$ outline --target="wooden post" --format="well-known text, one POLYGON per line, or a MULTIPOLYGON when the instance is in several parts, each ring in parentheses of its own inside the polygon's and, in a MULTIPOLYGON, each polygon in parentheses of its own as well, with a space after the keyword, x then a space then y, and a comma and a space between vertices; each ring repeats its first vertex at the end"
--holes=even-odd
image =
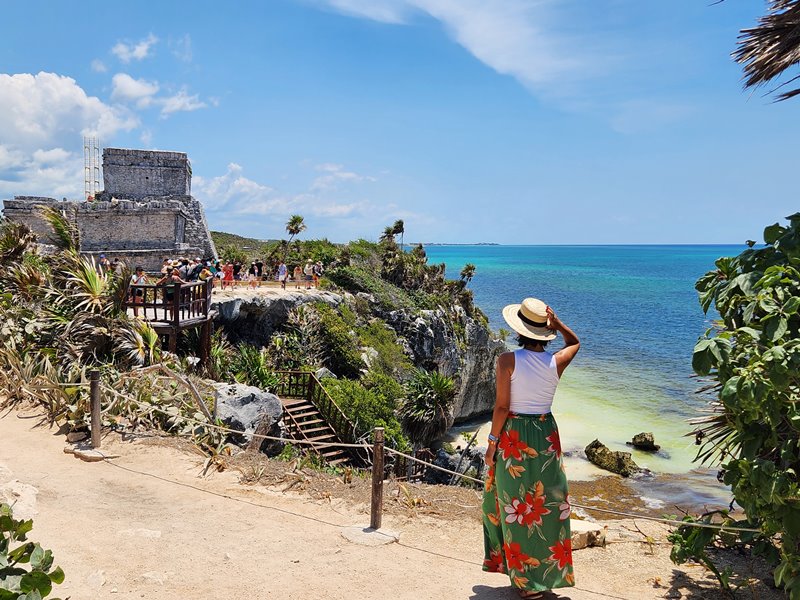
POLYGON ((380 529, 382 520, 383 483, 384 471, 384 427, 375 427, 374 432, 372 479, 371 512, 370 528, 376 530, 380 529))
POLYGON ((96 449, 101 446, 101 417, 100 394, 100 372, 93 369, 90 373, 90 400, 91 422, 91 439, 92 447, 96 449))
POLYGON ((181 292, 181 283, 173 283, 173 312, 172 317, 173 325, 177 331, 179 327, 181 318, 181 305, 182 301, 181 292))

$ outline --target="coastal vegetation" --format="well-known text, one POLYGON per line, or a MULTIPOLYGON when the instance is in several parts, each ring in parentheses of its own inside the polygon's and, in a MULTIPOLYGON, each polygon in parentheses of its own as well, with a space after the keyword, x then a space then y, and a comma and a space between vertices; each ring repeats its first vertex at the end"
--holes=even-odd
POLYGON ((61 584, 65 577, 61 568, 53 566, 54 558, 51 550, 43 549, 39 543, 29 542, 27 536, 33 528, 33 519, 21 520, 14 518, 12 506, 0 502, 0 600, 40 600, 50 595, 54 584, 61 584))
POLYGON ((698 460, 704 464, 720 467, 720 479, 730 486, 735 501, 744 511, 745 519, 737 519, 727 511, 716 511, 685 520, 724 524, 728 530, 701 529, 685 526, 672 535, 674 560, 680 563, 690 558, 703 562, 717 575, 724 587, 728 587, 728 572, 716 570, 705 547, 714 542, 743 545, 775 564, 775 584, 784 588, 792 599, 800 598, 800 384, 800 212, 788 217, 789 225, 774 224, 764 229, 764 246, 749 248, 737 256, 719 258, 714 269, 698 280, 696 285, 704 312, 715 308, 720 318, 698 342, 694 349, 693 366, 696 373, 710 381, 704 389, 711 397, 707 416, 697 420, 694 434, 700 445, 698 460), (735 527, 756 528, 758 533, 733 534, 735 527))
MULTIPOLYGON (((444 275, 444 265, 429 265, 422 245, 404 253, 392 237, 377 244, 363 240, 337 246, 325 240, 292 240, 291 244, 222 238, 236 243, 239 250, 269 252, 286 247, 296 260, 322 257, 327 273, 320 286, 341 293, 347 300, 335 308, 322 301, 291 306, 283 322, 262 343, 230 342, 223 327, 213 335, 207 364, 197 368, 197 341, 190 333, 179 343, 177 356, 163 351, 160 338, 147 323, 130 317, 125 310, 125 290, 129 275, 103 271, 79 252, 79 233, 55 210, 46 214, 60 244, 45 253, 25 227, 11 222, 0 223, 0 387, 7 404, 34 401, 44 407, 50 420, 75 433, 88 430, 88 370, 98 369, 110 397, 103 424, 114 427, 134 424, 189 435, 210 454, 218 450, 226 441, 210 425, 187 386, 175 380, 165 383, 161 364, 182 381, 190 381, 211 406, 210 382, 244 383, 274 392, 279 381, 275 371, 327 369, 338 377, 324 379, 325 388, 364 435, 377 426, 385 426, 389 443, 400 449, 410 449, 409 432, 425 430, 420 418, 428 414, 430 398, 442 398, 441 390, 448 387, 447 401, 434 407, 435 432, 452 423, 452 379, 437 372, 436 362, 414 356, 387 320, 393 313, 411 321, 423 312, 438 311, 452 337, 463 340, 465 314, 485 322, 485 318, 475 306, 464 279, 449 282, 444 275), (401 425, 400 405, 409 410, 419 402, 417 428, 401 425)), ((304 224, 292 216, 286 230, 295 237, 304 224)), ((435 436, 413 437, 415 442, 430 443, 435 436)), ((402 235, 402 223, 391 228, 402 235)))

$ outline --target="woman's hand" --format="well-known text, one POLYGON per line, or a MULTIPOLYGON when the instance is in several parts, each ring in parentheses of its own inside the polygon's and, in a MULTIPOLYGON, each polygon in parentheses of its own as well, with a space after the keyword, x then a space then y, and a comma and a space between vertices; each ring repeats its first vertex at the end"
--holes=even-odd
POLYGON ((564 325, 556 315, 551 307, 547 306, 546 311, 548 317, 548 321, 547 328, 553 331, 559 331, 563 329, 564 325))
POLYGON ((487 466, 492 467, 495 463, 495 459, 496 445, 494 444, 489 444, 485 456, 485 462, 487 466))

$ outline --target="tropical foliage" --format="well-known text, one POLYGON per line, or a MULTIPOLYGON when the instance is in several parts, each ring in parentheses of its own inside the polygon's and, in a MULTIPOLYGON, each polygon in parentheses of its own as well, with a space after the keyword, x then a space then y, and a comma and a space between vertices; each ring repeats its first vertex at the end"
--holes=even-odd
POLYGON ((12 507, 2 502, 0 506, 0 600, 39 600, 50 595, 54 584, 61 584, 65 577, 60 567, 53 567, 54 560, 52 551, 43 549, 39 543, 29 542, 26 537, 33 527, 33 520, 18 520, 14 518, 12 507))
POLYGON ((453 379, 434 371, 429 371, 418 369, 414 373, 411 379, 405 385, 406 397, 400 405, 398 413, 403 429, 416 446, 423 447, 428 446, 442 436, 453 423, 453 402, 455 398, 455 388, 453 379))
MULTIPOLYGON (((775 582, 786 589, 792 599, 800 598, 800 212, 789 217, 789 226, 774 224, 764 230, 765 247, 747 249, 737 256, 721 258, 716 262, 716 269, 703 276, 696 284, 703 310, 708 311, 714 307, 721 320, 700 339, 694 350, 693 365, 696 373, 713 381, 706 389, 713 394, 709 415, 697 421, 696 437, 701 443, 698 459, 704 463, 721 466, 721 479, 730 486, 736 503, 744 509, 747 518, 737 525, 757 528, 761 533, 742 536, 739 540, 776 563, 775 582)), ((675 558, 682 559, 703 553, 704 547, 714 537, 706 532, 699 534, 684 527, 675 538, 675 558), (687 551, 687 542, 692 534, 696 543, 687 551)))

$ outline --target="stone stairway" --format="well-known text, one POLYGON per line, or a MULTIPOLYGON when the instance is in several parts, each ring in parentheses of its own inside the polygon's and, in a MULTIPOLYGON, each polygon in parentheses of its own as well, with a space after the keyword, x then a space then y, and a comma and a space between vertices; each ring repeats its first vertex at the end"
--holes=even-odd
MULTIPOLYGON (((320 442, 340 443, 341 441, 334 431, 325 420, 317 408, 307 400, 303 398, 281 398, 286 416, 285 422, 288 427, 288 433, 293 439, 320 442)), ((330 447, 321 447, 307 446, 319 453, 326 463, 333 466, 348 466, 351 461, 349 455, 344 448, 330 447)))

